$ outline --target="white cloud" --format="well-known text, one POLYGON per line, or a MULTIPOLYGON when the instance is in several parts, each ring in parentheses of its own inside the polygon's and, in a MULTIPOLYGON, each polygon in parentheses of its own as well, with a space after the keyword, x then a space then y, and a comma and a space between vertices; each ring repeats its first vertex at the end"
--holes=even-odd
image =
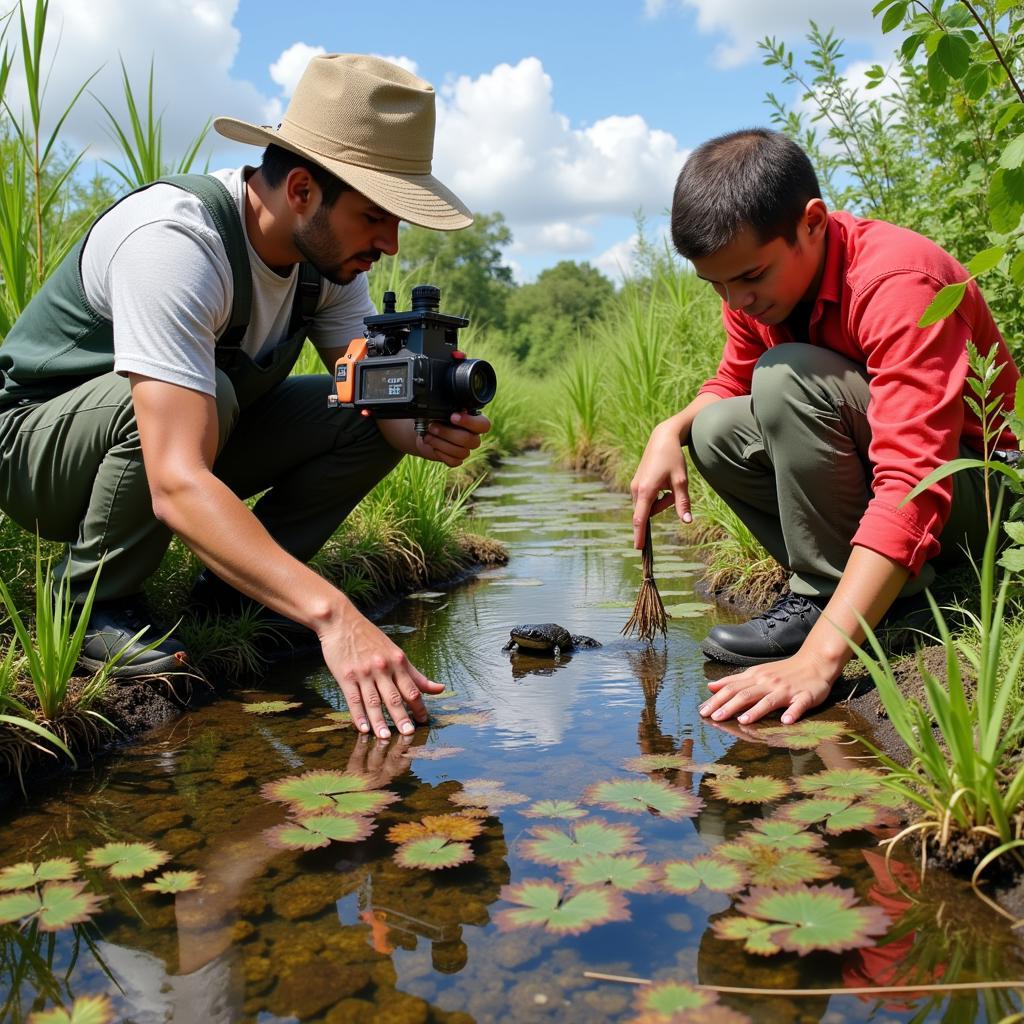
POLYGON ((594 266, 612 280, 619 283, 632 276, 636 270, 636 261, 638 237, 635 233, 628 238, 613 244, 592 261, 594 266))
POLYGON ((593 235, 583 227, 563 221, 545 224, 536 235, 536 241, 544 247, 555 251, 567 253, 585 251, 594 243, 593 235))
POLYGON ((327 52, 323 46, 312 46, 303 42, 296 42, 282 52, 278 59, 270 65, 269 72, 272 80, 281 86, 283 94, 288 97, 292 95, 299 81, 309 62, 313 57, 322 55, 327 52))

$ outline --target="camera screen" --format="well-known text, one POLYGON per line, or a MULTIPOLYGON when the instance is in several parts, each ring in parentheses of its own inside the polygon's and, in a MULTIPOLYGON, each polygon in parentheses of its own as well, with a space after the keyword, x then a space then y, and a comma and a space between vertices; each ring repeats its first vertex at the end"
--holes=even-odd
POLYGON ((408 397, 408 380, 409 366, 407 362, 382 366, 374 366, 364 363, 361 369, 360 398, 365 401, 400 400, 408 397))

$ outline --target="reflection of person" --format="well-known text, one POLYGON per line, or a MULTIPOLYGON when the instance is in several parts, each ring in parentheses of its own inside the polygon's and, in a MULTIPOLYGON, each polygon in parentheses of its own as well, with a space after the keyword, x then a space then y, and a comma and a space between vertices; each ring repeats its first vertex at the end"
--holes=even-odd
POLYGON ((114 672, 123 676, 175 670, 184 659, 183 646, 171 637, 147 652, 133 638, 148 616, 138 594, 176 533, 207 565, 197 597, 220 606, 243 595, 315 632, 360 730, 388 736, 381 705, 386 704, 400 732, 412 732, 410 716, 426 721, 421 691, 439 691, 345 596, 305 565, 361 498, 407 453, 457 467, 490 426, 485 417, 457 413, 419 439, 410 420, 375 423, 351 410, 327 409, 330 376, 288 376, 308 333, 330 370, 373 309, 364 275, 382 253, 395 254, 401 220, 440 230, 462 229, 473 221, 462 203, 430 174, 434 128, 434 91, 426 82, 383 59, 356 55, 325 55, 311 60, 276 131, 221 117, 214 128, 234 141, 267 146, 260 166, 184 177, 136 191, 102 215, 25 310, 4 341, 0 364, 0 506, 21 525, 70 544, 60 572, 80 599, 103 563, 82 661, 92 669, 120 650, 133 657, 114 672), (242 500, 265 491, 252 512, 242 500))
MULTIPOLYGON (((950 255, 923 237, 893 225, 828 211, 806 153, 780 133, 757 129, 714 138, 695 150, 680 173, 673 200, 672 229, 675 246, 722 297, 726 342, 719 369, 686 408, 654 428, 633 480, 635 547, 641 547, 647 518, 673 505, 682 521, 691 519, 684 445, 703 476, 790 574, 790 592, 746 624, 714 627, 702 647, 707 656, 751 668, 710 685, 715 694, 700 708, 703 715, 752 721, 780 709, 787 724, 824 700, 851 655, 846 636, 862 637, 858 616, 875 626, 896 598, 921 590, 935 576, 931 561, 939 554, 958 557, 962 545, 979 552, 986 536, 981 472, 959 473, 901 507, 908 492, 931 471, 961 454, 977 456, 982 446, 981 423, 965 402, 968 339, 984 353, 994 349, 1002 366, 993 393, 1010 409, 1018 373, 977 286, 972 280, 955 314, 923 330, 916 323, 940 288, 970 276, 950 255)), ((998 446, 1014 450, 1014 438, 1005 431, 998 446)))

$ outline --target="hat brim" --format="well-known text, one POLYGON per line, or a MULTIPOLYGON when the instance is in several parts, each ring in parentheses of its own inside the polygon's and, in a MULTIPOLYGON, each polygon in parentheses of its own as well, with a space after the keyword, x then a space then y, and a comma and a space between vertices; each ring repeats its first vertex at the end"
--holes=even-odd
POLYGON ((223 136, 234 141, 263 147, 274 144, 309 159, 344 181, 388 212, 412 224, 436 230, 456 230, 471 226, 474 217, 462 201, 431 174, 410 175, 384 171, 326 157, 289 141, 279 131, 227 117, 217 117, 213 123, 214 129, 223 136))

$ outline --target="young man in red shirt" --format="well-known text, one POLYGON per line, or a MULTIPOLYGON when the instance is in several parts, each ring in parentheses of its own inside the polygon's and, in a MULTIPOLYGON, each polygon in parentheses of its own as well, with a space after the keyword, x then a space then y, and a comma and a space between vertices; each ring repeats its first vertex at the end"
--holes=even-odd
MULTIPOLYGON (((928 328, 916 324, 938 290, 970 275, 942 248, 908 229, 827 210, 811 163, 800 147, 780 133, 754 128, 713 139, 696 149, 679 174, 672 209, 673 244, 722 298, 726 340, 719 369, 686 408, 654 428, 632 483, 635 545, 641 547, 647 517, 673 505, 682 522, 691 521, 684 445, 702 475, 790 574, 790 591, 765 612, 738 626, 716 626, 701 645, 706 656, 748 669, 710 684, 714 695, 701 706, 701 715, 750 723, 775 710, 789 724, 823 701, 852 654, 846 638, 863 639, 858 616, 874 627, 898 598, 918 593, 935 578, 934 560, 981 551, 987 531, 980 472, 956 473, 903 506, 906 495, 929 472, 960 455, 977 456, 982 446, 980 423, 967 405, 967 341, 986 353, 995 345, 1002 368, 994 388, 1009 409, 1019 374, 977 286, 972 281, 956 313, 928 328)), ((1017 446, 1007 431, 997 443, 1009 452, 1017 446)))

